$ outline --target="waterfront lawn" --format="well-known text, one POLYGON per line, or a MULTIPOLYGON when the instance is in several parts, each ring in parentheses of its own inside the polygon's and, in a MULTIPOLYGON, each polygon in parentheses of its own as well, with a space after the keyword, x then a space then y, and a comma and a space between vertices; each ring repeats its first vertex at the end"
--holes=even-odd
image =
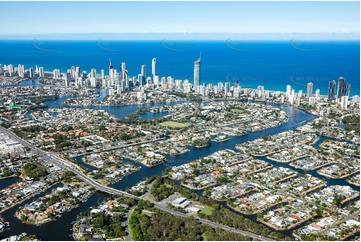
POLYGON ((167 122, 163 122, 159 124, 164 127, 174 128, 178 129, 179 128, 185 128, 189 127, 190 124, 186 123, 182 123, 173 121, 165 121, 167 122))

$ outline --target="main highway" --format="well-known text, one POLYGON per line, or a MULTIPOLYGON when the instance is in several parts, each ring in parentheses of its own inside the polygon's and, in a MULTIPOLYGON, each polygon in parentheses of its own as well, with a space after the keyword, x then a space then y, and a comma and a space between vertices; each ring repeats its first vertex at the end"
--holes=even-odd
MULTIPOLYGON (((0 131, 8 136, 15 141, 16 141, 23 145, 24 147, 28 147, 31 151, 44 159, 49 162, 63 169, 71 172, 77 175, 77 177, 87 184, 91 186, 97 190, 106 193, 116 195, 120 195, 131 198, 141 200, 145 200, 150 202, 158 209, 172 214, 173 215, 184 218, 192 216, 192 215, 179 212, 169 208, 162 204, 151 201, 143 197, 139 197, 117 189, 100 184, 89 177, 83 173, 80 167, 73 163, 48 152, 46 152, 38 148, 31 144, 27 141, 22 139, 15 134, 11 131, 1 126, 0 127, 0 131)), ((231 232, 243 235, 244 236, 248 236, 258 241, 273 241, 270 239, 250 232, 237 229, 207 220, 206 219, 196 218, 202 224, 210 226, 214 228, 219 228, 231 232)))

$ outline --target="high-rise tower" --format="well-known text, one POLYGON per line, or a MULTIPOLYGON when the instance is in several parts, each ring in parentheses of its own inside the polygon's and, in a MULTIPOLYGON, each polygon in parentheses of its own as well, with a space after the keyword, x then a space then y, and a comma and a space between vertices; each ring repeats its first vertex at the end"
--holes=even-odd
POLYGON ((337 97, 340 98, 343 96, 349 96, 350 90, 350 84, 347 83, 344 77, 340 77, 338 80, 337 97))
POLYGON ((313 87, 313 83, 309 82, 307 85, 307 97, 312 97, 313 87))
POLYGON ((200 83, 200 71, 201 57, 201 53, 199 59, 197 59, 194 63, 194 89, 197 93, 198 92, 198 88, 200 83))
POLYGON ((156 75, 156 58, 153 58, 152 61, 152 75, 153 81, 154 83, 154 78, 156 75))
POLYGON ((334 99, 336 94, 336 82, 337 81, 333 80, 329 82, 328 89, 328 100, 330 101, 334 99))

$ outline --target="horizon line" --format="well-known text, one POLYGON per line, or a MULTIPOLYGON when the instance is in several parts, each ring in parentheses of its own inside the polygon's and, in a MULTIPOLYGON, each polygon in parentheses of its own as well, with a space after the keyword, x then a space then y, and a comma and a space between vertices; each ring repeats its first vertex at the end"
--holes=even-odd
POLYGON ((185 31, 187 32, 179 31, 174 32, 168 31, 161 32, 159 31, 151 31, 149 32, 97 32, 75 33, 10 33, 0 34, 0 36, 19 35, 82 35, 105 34, 115 34, 122 35, 133 34, 137 35, 146 34, 176 34, 183 35, 202 34, 206 35, 211 34, 219 35, 224 34, 247 35, 295 35, 299 34, 308 35, 356 35, 354 34, 360 35, 360 32, 352 32, 354 31, 346 32, 334 32, 336 31, 330 32, 199 32, 185 31))

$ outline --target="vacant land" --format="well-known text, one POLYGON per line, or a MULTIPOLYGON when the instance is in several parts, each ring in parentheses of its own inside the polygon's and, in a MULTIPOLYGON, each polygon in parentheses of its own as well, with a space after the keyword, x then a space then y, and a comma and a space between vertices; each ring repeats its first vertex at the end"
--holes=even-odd
POLYGON ((244 110, 235 108, 230 110, 233 112, 240 113, 244 113, 244 110))
POLYGON ((214 210, 214 208, 210 207, 206 206, 208 207, 206 207, 203 209, 202 209, 201 213, 202 213, 208 216, 211 216, 214 210))
POLYGON ((183 123, 171 121, 165 121, 167 122, 163 122, 159 124, 164 127, 175 128, 184 128, 189 127, 189 124, 187 123, 183 123))

